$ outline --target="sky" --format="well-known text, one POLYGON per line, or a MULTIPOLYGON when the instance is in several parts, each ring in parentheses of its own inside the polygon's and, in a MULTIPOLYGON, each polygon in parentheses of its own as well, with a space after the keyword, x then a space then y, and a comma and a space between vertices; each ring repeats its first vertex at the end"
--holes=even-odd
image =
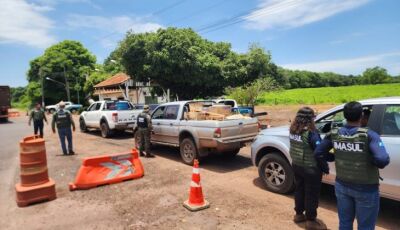
POLYGON ((0 85, 21 86, 27 85, 26 74, 29 68, 29 61, 41 55, 47 47, 66 39, 79 41, 97 57, 97 62, 102 63, 115 48, 126 32, 130 29, 137 33, 152 31, 170 26, 182 28, 192 28, 202 36, 212 41, 222 41, 231 43, 233 51, 245 53, 251 43, 258 43, 271 53, 273 62, 285 68, 315 71, 320 72, 331 71, 343 74, 360 74, 367 68, 377 66, 385 67, 391 75, 400 75, 400 0, 200 0, 46 0, 0 0, 0 85))

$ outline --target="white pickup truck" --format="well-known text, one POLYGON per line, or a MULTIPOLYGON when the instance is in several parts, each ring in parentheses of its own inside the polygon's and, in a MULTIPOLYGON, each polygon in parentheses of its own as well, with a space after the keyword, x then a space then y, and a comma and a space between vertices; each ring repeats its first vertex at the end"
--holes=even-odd
MULTIPOLYGON (((203 102, 195 101, 183 101, 181 102, 172 102, 160 105, 153 111, 151 116, 153 127, 153 132, 150 143, 155 144, 179 147, 181 156, 184 163, 191 165, 195 159, 206 156, 211 153, 219 153, 231 156, 236 156, 239 151, 246 143, 250 143, 257 136, 259 129, 257 118, 241 118, 237 119, 233 118, 220 120, 198 120, 189 119, 187 115, 193 110, 193 103, 197 106, 203 102)), ((211 106, 214 102, 204 102, 205 106, 211 106)), ((137 134, 134 141, 139 142, 137 134)))
POLYGON ((120 130, 135 129, 136 120, 137 116, 142 110, 135 110, 133 105, 127 101, 99 101, 91 104, 89 108, 80 115, 79 124, 80 122, 80 128, 82 132, 87 132, 89 128, 100 129, 102 137, 107 138, 111 136, 115 130, 120 130))

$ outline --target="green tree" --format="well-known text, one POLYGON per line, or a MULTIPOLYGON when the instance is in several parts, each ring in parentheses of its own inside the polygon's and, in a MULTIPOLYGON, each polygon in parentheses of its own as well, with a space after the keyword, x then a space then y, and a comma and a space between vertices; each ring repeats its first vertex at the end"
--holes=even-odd
POLYGON ((29 82, 27 89, 27 96, 34 102, 40 101, 41 95, 41 85, 43 80, 45 100, 46 104, 50 104, 55 103, 61 100, 67 100, 66 88, 63 84, 67 83, 70 87, 71 99, 76 102, 77 100, 77 91, 82 89, 89 71, 93 71, 95 66, 96 60, 95 56, 88 51, 80 42, 68 40, 65 40, 46 49, 43 55, 33 59, 30 63, 30 67, 27 74, 27 78, 29 82), (48 78, 54 81, 47 80, 48 78), (60 82, 62 83, 56 83, 55 81, 60 82))
POLYGON ((378 66, 372 68, 368 68, 363 72, 362 77, 362 82, 365 84, 375 84, 386 83, 390 82, 391 78, 391 77, 387 72, 387 70, 378 66))
POLYGON ((243 105, 252 106, 256 105, 256 103, 262 95, 263 93, 278 90, 280 89, 275 80, 269 77, 261 77, 245 86, 233 88, 229 88, 226 90, 226 94, 237 101, 239 104, 243 105))
POLYGON ((92 95, 94 90, 94 86, 99 83, 103 81, 112 76, 112 74, 105 71, 103 65, 96 65, 95 71, 94 71, 90 74, 86 80, 84 85, 83 90, 86 94, 87 95, 92 95))

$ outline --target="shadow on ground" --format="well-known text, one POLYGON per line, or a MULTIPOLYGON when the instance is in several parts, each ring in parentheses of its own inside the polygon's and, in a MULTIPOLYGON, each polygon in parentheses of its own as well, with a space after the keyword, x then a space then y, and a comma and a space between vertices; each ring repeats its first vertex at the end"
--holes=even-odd
MULTIPOLYGON (((121 140, 126 139, 133 138, 133 132, 127 131, 115 131, 112 136, 108 138, 103 138, 106 140, 121 140)), ((84 133, 87 134, 98 137, 101 137, 101 133, 100 130, 90 130, 84 133)))
MULTIPOLYGON (((399 229, 400 223, 399 212, 400 214, 400 202, 384 198, 381 198, 380 211, 378 219, 377 226, 387 229, 399 229)), ((330 211, 337 212, 335 190, 333 185, 326 184, 322 184, 320 198, 319 202, 319 206, 330 211)), ((270 192, 266 188, 261 178, 259 176, 252 181, 255 186, 265 190, 265 192, 270 192)), ((294 205, 294 193, 292 192, 288 194, 283 194, 281 195, 292 199, 294 205)), ((299 227, 303 227, 300 224, 299 227)))
MULTIPOLYGON (((226 173, 250 167, 252 167, 252 163, 250 158, 246 156, 240 155, 240 154, 235 157, 231 158, 221 155, 211 154, 208 156, 200 159, 200 167, 204 169, 219 173, 226 173)), ((152 146, 152 151, 156 156, 165 158, 171 160, 180 162, 184 164, 181 159, 180 153, 178 148, 169 147, 161 146, 152 146)))

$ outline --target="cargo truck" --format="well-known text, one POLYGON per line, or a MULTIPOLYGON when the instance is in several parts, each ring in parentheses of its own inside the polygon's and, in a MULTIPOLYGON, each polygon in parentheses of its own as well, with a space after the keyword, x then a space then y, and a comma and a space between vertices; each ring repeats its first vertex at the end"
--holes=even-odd
POLYGON ((10 87, 8 86, 0 86, 0 121, 3 122, 7 122, 8 120, 8 111, 11 107, 11 102, 10 87))

